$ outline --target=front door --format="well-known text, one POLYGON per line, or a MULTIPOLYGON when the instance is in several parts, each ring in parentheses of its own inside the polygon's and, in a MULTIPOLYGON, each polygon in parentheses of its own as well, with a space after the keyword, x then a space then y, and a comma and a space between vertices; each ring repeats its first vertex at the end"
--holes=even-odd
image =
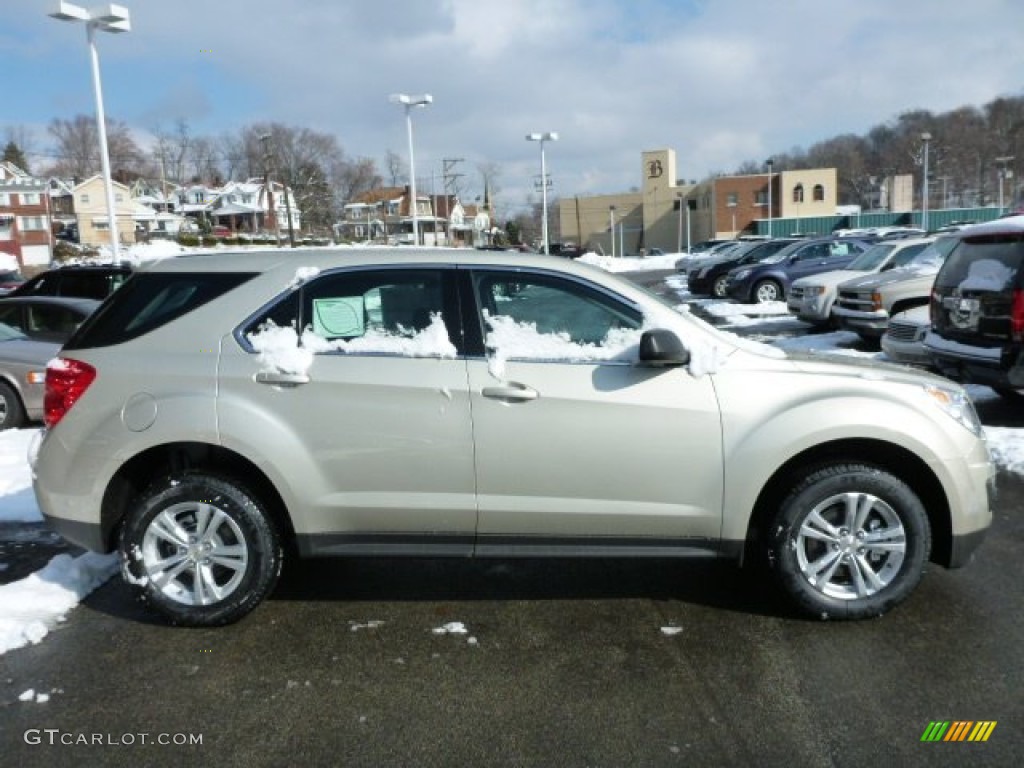
POLYGON ((643 318, 635 306, 588 282, 542 272, 492 270, 473 271, 471 281, 488 355, 468 361, 474 429, 479 513, 477 552, 483 554, 561 554, 670 553, 711 548, 720 536, 722 493, 721 425, 711 378, 693 376, 684 368, 646 368, 635 365, 643 318))

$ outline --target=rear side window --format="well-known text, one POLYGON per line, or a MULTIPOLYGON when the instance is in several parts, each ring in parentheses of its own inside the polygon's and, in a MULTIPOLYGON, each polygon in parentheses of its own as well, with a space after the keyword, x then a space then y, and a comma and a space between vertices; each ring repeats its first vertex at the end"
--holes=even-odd
POLYGON ((958 289, 962 292, 1005 292, 1021 286, 1021 266, 1024 259, 1024 242, 1019 235, 982 237, 966 239, 951 253, 936 279, 936 288, 945 291, 958 289))
POLYGON ((136 338, 152 331, 230 291, 253 277, 255 273, 205 273, 143 273, 135 275, 89 318, 64 346, 68 350, 110 346, 136 338))

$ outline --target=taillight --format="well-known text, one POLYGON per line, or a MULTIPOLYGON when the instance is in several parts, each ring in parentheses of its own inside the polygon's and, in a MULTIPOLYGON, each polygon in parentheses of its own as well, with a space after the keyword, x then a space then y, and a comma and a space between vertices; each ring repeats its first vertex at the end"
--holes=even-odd
POLYGON ((59 357, 50 361, 46 368, 44 406, 44 420, 47 427, 52 428, 57 424, 96 378, 96 370, 86 363, 72 359, 59 357))
POLYGON ((1011 338, 1016 342, 1024 341, 1024 290, 1018 288, 1014 290, 1010 320, 1011 334, 1011 338))

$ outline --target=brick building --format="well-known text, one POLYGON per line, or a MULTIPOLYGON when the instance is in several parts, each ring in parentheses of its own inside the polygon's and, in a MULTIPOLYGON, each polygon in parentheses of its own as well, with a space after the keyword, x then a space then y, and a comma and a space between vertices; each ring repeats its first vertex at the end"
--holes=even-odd
POLYGON ((51 219, 46 181, 31 176, 11 162, 0 162, 0 253, 5 253, 13 257, 19 268, 45 266, 50 263, 52 252, 51 219))

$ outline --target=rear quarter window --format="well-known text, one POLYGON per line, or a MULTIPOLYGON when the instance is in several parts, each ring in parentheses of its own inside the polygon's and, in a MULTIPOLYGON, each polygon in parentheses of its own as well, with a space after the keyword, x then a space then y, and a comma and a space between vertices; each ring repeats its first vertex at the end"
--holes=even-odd
POLYGON ((255 273, 139 273, 126 283, 83 324, 65 345, 66 350, 112 346, 138 337, 157 329, 235 288, 255 276, 255 273))

